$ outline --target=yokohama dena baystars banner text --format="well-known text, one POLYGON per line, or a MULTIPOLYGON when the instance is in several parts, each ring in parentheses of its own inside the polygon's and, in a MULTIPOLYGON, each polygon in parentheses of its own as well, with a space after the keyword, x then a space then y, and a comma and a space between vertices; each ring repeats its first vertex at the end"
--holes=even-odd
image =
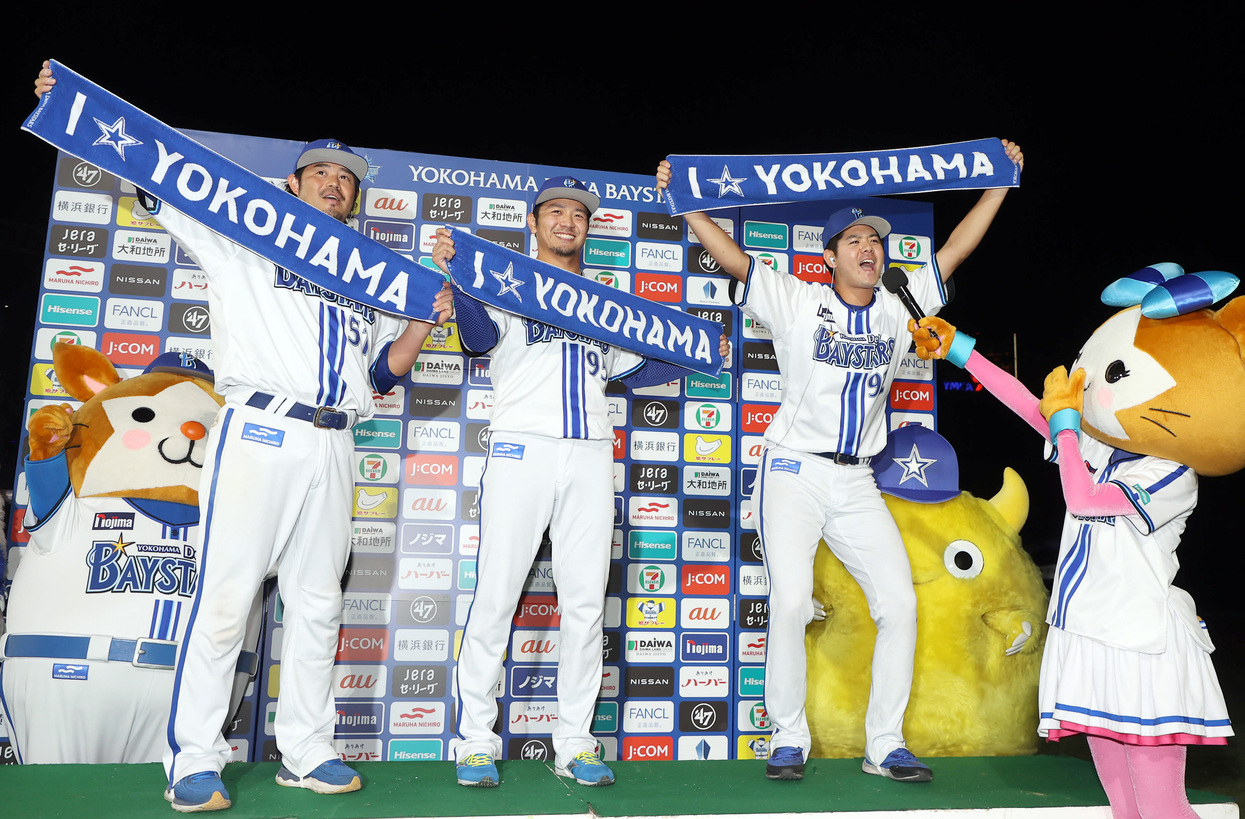
MULTIPOLYGON (((606 759, 678 760, 765 756, 768 725, 763 699, 767 586, 750 501, 764 431, 783 391, 768 331, 731 307, 726 277, 658 198, 650 177, 352 147, 370 161, 358 218, 361 233, 428 266, 436 227, 451 224, 525 254, 533 248, 525 222, 535 190, 549 176, 570 172, 602 196, 583 254, 585 274, 599 282, 722 323, 734 350, 719 378, 698 375, 634 392, 613 384, 608 396, 615 432, 613 557, 605 611, 604 670, 594 729, 606 759)), ((335 672, 338 750, 346 761, 451 759, 455 660, 475 585, 479 489, 492 400, 489 356, 467 356, 452 322, 433 332, 413 371, 377 402, 376 417, 355 427, 355 517, 335 672)), ((129 376, 166 350, 186 351, 212 362, 206 277, 156 223, 134 217, 134 189, 99 169, 64 154, 58 160, 25 417, 40 405, 70 401, 51 372, 51 344, 58 339, 97 347, 129 376)), ((496 682, 499 727, 510 758, 551 758, 550 734, 557 720, 558 606, 547 541, 533 565, 517 611, 503 674, 496 682)), ((821 227, 838 202, 713 211, 712 215, 760 262, 803 279, 829 282, 821 258, 821 227)), ((253 735, 241 731, 238 759, 277 759, 271 727, 280 681, 282 607, 274 592, 267 608, 253 735)), ((262 176, 278 182, 288 174, 302 143, 194 131, 189 136, 262 176)), ((891 260, 916 265, 930 258, 931 206, 905 201, 879 200, 867 206, 896 227, 887 247, 891 260)), ((891 423, 934 423, 932 371, 910 354, 890 398, 891 423)), ((20 523, 28 498, 19 464, 10 549, 25 548, 20 523)))

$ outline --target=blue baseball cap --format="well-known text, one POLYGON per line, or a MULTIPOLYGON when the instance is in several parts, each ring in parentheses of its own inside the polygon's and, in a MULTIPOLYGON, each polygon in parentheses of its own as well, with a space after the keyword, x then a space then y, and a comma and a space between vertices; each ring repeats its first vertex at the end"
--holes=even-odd
POLYGON ((188 353, 169 351, 158 356, 150 362, 144 370, 143 374, 159 372, 198 378, 214 384, 214 375, 212 371, 203 361, 188 353))
POLYGON ((369 168, 367 160, 355 153, 342 142, 332 139, 321 139, 306 143, 295 164, 295 173, 308 165, 319 162, 328 162, 342 165, 352 172, 360 182, 367 177, 369 168))
POLYGON ((875 216, 867 216, 861 208, 853 206, 841 209, 831 215, 823 230, 823 249, 828 248, 833 239, 848 228, 856 224, 865 224, 873 228, 881 239, 891 232, 891 225, 885 219, 875 216))
POLYGON ((594 213, 600 203, 600 197, 588 189, 584 183, 570 176, 556 176, 547 180, 539 189, 533 203, 533 212, 542 203, 553 199, 566 198, 579 202, 587 207, 589 214, 594 213))
POLYGON ((919 503, 938 503, 956 498, 960 493, 957 456, 951 444, 933 429, 917 424, 910 424, 889 432, 886 447, 871 460, 876 480, 881 492, 919 503))

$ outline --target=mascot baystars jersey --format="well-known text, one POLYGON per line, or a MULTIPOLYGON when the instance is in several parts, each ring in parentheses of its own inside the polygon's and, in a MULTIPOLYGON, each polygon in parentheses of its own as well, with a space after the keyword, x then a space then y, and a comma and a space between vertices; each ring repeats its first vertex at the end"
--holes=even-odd
POLYGON ((81 499, 69 494, 45 521, 35 521, 28 513, 26 523, 32 539, 12 587, 8 628, 13 633, 101 634, 117 637, 180 640, 198 578, 197 539, 198 508, 185 505, 94 497, 81 499), (66 590, 50 596, 48 589, 66 590), (152 513, 141 511, 140 504, 152 513))

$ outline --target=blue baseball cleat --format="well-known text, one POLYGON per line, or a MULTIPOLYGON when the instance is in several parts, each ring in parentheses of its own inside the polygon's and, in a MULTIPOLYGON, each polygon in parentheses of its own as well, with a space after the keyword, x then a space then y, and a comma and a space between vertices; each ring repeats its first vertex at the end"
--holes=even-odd
POLYGON ((276 783, 283 786, 304 788, 320 794, 332 794, 356 791, 361 788, 361 780, 359 774, 339 759, 331 759, 318 766, 308 774, 302 777, 297 776, 283 765, 276 775, 276 783))
POLYGON ((933 777, 932 770, 913 755, 905 748, 898 748, 887 755, 880 765, 876 765, 865 758, 862 765, 862 770, 867 773, 883 776, 897 781, 910 782, 926 782, 931 781, 933 777))
POLYGON ((497 787, 500 782, 500 777, 492 756, 484 753, 478 753, 470 755, 457 763, 456 769, 457 781, 459 785, 470 787, 497 787))
POLYGON ((222 810, 231 807, 232 803, 228 792, 225 788, 219 774, 213 771, 203 771, 188 775, 177 781, 171 789, 166 790, 165 797, 171 804, 174 810, 181 812, 192 812, 222 810))
POLYGON ((803 753, 799 748, 783 746, 772 751, 767 761, 765 777, 774 780, 799 780, 803 778, 805 763, 803 753))
POLYGON ((613 772, 600 758, 595 752, 586 751, 578 754, 568 763, 564 766, 558 765, 554 771, 558 776, 573 777, 578 784, 589 786, 604 786, 613 784, 615 780, 613 772))

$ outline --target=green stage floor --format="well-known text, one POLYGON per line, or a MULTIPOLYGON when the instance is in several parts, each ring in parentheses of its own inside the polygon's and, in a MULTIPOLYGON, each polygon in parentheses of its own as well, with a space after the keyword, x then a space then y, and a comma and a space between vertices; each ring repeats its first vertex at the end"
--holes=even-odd
MULTIPOLYGON (((545 763, 534 761, 502 761, 499 766, 503 782, 498 789, 470 789, 456 785, 450 762, 376 762, 356 765, 366 781, 362 792, 330 797, 275 785, 278 763, 236 763, 228 766, 223 777, 235 806, 223 815, 235 819, 258 817, 443 817, 578 816, 605 817, 799 815, 830 813, 881 816, 906 812, 940 817, 1110 817, 1091 763, 1069 757, 1037 756, 931 759, 936 781, 926 784, 902 784, 861 773, 859 760, 811 760, 800 782, 774 782, 763 779, 763 764, 755 761, 655 762, 614 763, 618 784, 604 788, 584 788, 556 777, 545 763)), ((0 815, 7 819, 66 817, 70 819, 169 817, 175 815, 162 797, 163 775, 160 765, 0 766, 0 815)), ((1237 810, 1227 797, 1192 790, 1189 796, 1203 817, 1237 817, 1237 810)))

